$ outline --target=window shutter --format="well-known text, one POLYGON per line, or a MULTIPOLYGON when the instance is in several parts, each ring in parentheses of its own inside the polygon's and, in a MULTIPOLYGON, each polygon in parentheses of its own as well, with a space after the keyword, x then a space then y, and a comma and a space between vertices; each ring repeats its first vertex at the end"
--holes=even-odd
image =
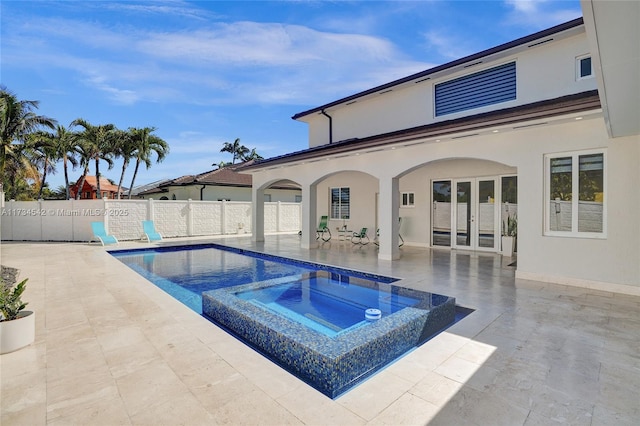
POLYGON ((442 83, 435 86, 435 104, 436 116, 444 115, 516 99, 516 62, 506 64, 442 83))

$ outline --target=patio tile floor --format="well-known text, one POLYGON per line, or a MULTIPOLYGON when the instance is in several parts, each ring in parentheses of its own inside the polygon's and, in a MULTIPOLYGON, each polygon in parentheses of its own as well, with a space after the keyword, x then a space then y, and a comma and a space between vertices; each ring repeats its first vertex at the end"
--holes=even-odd
MULTIPOLYGON (((375 245, 361 246, 331 241, 312 251, 300 249, 297 235, 267 236, 265 243, 252 243, 249 238, 218 238, 210 241, 306 260, 402 278, 400 285, 455 296, 459 305, 477 309, 473 314, 333 401, 283 370, 152 285, 97 246, 80 243, 1 243, 1 264, 21 269, 19 279, 29 278, 25 299, 36 313, 36 342, 23 350, 0 356, 0 425, 87 424, 207 424, 340 425, 389 424, 535 425, 539 424, 634 425, 640 421, 640 297, 514 279, 515 269, 498 255, 433 250, 403 246, 401 259, 393 262, 378 261, 375 245)), ((169 239, 159 244, 204 242, 210 239, 169 239)), ((149 245, 125 241, 120 249, 149 245)))

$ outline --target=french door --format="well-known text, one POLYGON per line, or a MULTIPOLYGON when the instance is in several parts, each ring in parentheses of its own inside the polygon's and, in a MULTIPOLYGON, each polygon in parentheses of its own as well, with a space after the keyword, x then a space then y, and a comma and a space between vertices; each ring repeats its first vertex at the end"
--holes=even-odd
POLYGON ((454 248, 461 249, 491 251, 498 251, 500 238, 499 225, 499 200, 496 200, 497 184, 498 178, 493 177, 489 178, 455 179, 449 180, 433 181, 432 188, 433 211, 432 216, 432 246, 448 246, 454 248))

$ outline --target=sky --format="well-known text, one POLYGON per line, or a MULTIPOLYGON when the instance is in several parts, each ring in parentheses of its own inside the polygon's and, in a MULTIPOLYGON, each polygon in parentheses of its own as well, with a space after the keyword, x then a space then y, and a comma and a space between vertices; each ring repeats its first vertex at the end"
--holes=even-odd
MULTIPOLYGON (((106 1, 56 1, 2 0, 0 7, 0 83, 22 100, 39 100, 38 113, 55 119, 67 128, 74 119, 82 118, 94 125, 113 124, 119 128, 156 127, 154 134, 168 142, 171 151, 163 162, 139 171, 136 185, 213 170, 212 164, 232 161, 231 154, 219 152, 223 145, 238 138, 242 144, 268 158, 308 148, 307 125, 291 119, 295 114, 510 41, 582 16, 579 0, 409 1, 106 1)), ((118 182, 123 161, 116 160, 112 171, 101 165, 102 175, 118 182)), ((57 173, 47 179, 52 189, 65 184, 60 164, 57 173)), ((129 186, 133 172, 130 165, 123 185, 129 186)), ((81 176, 80 168, 70 173, 72 182, 81 176)))

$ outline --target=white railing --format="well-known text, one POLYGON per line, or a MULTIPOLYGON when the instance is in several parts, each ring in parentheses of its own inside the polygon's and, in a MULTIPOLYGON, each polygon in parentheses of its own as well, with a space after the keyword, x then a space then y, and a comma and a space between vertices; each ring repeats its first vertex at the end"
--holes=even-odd
MULTIPOLYGON (((0 239, 6 241, 87 241, 92 238, 91 222, 102 221, 108 232, 120 240, 136 240, 141 238, 143 220, 153 220, 158 231, 165 237, 175 237, 242 234, 252 234, 252 202, 173 200, 124 200, 102 199, 93 200, 6 201, 0 211, 0 239)), ((290 202, 265 202, 264 221, 265 233, 290 232, 298 232, 301 228, 301 204, 290 202)))

